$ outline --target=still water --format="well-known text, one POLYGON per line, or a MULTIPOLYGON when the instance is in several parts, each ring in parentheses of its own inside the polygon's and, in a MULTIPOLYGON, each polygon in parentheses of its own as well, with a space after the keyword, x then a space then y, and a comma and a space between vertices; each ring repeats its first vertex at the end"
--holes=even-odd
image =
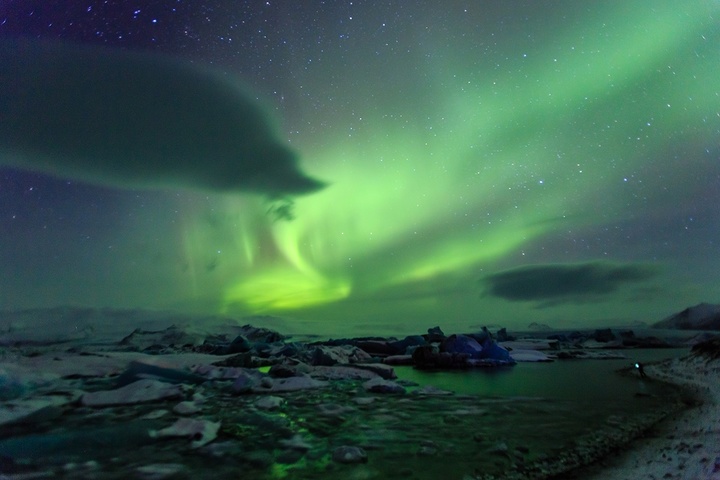
POLYGON ((615 403, 626 404, 632 411, 639 393, 661 397, 672 391, 665 384, 641 379, 634 370, 631 375, 620 375, 616 371, 632 366, 637 362, 647 363, 688 355, 689 349, 652 349, 622 350, 627 359, 609 360, 560 360, 549 363, 525 362, 506 368, 450 371, 437 372, 417 370, 411 367, 394 367, 399 378, 416 382, 422 386, 428 385, 462 394, 496 397, 539 397, 551 400, 586 402, 602 404, 615 403))

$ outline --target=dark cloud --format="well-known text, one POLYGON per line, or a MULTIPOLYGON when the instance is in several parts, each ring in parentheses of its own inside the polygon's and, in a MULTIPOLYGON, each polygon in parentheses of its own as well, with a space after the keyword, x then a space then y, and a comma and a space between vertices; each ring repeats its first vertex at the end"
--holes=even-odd
POLYGON ((543 301, 555 303, 566 301, 584 301, 589 297, 606 295, 615 291, 622 285, 645 280, 655 275, 655 269, 646 266, 632 265, 619 265, 600 262, 592 262, 580 264, 538 265, 522 267, 497 273, 484 278, 489 294, 513 301, 543 301))
POLYGON ((237 191, 254 191, 276 198, 313 192, 323 187, 322 183, 305 175, 299 168, 296 155, 277 137, 266 115, 254 99, 230 79, 216 72, 158 55, 67 44, 39 42, 24 40, 3 40, 0 50, 0 164, 103 184, 135 188, 192 188, 224 192, 237 191))

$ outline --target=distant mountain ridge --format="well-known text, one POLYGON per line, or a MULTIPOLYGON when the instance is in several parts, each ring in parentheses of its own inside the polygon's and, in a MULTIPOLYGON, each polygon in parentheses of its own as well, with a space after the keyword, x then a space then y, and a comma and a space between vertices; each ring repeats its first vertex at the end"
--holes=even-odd
POLYGON ((701 303, 695 306, 687 308, 653 325, 654 328, 658 328, 688 330, 713 330, 720 331, 720 304, 701 303))

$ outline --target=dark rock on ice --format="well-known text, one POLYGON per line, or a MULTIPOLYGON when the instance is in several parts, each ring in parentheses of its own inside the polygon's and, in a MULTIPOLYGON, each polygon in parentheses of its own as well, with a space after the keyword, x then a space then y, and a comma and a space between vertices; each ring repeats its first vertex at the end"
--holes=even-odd
POLYGON ((700 356, 713 360, 720 358, 720 335, 709 340, 699 343, 692 347, 691 351, 693 355, 700 356))
POLYGON ((405 388, 395 382, 378 377, 367 381, 363 385, 366 391, 377 393, 383 393, 400 394, 405 393, 405 388))
POLYGON ((213 365, 229 367, 250 368, 257 368, 262 366, 266 366, 267 362, 264 361, 257 356, 253 356, 251 352, 247 352, 231 356, 214 363, 213 365))
POLYGON ((364 449, 356 446, 341 446, 334 449, 332 456, 332 460, 339 463, 349 464, 360 463, 366 463, 368 460, 367 454, 364 449))
POLYGON ((596 329, 594 333, 591 338, 599 342, 603 342, 603 343, 612 341, 616 339, 615 335, 613 334, 611 329, 607 328, 608 329, 596 329))
POLYGON ((370 362, 372 359, 369 354, 356 346, 348 345, 342 345, 340 346, 317 346, 312 349, 307 357, 308 361, 311 365, 319 365, 330 366, 340 364, 361 363, 370 362))
POLYGON ((260 375, 253 372, 243 371, 237 371, 238 374, 233 383, 231 388, 234 393, 241 394, 250 392, 261 384, 262 378, 260 375))
POLYGON ((183 391, 179 385, 174 385, 150 379, 144 379, 135 382, 115 390, 91 392, 83 394, 80 400, 81 404, 85 406, 96 407, 103 407, 115 405, 124 405, 142 403, 171 398, 178 398, 183 396, 183 391))
POLYGON ((268 377, 264 377, 259 385, 252 388, 253 393, 278 393, 319 388, 327 386, 327 382, 320 381, 309 377, 299 376, 301 377, 294 377, 275 379, 268 377))
POLYGON ((257 327, 247 324, 239 328, 239 334, 245 336, 250 342, 259 342, 272 344, 272 343, 285 341, 286 337, 278 332, 274 330, 262 327, 257 327))
POLYGON ((394 355, 386 357, 382 360, 384 364, 391 365, 413 365, 413 355, 417 349, 413 351, 413 354, 406 355, 394 355))
POLYGON ((200 343, 200 338, 196 335, 189 334, 183 330, 174 325, 162 330, 149 331, 138 328, 125 337, 118 343, 124 350, 135 351, 150 351, 158 353, 163 353, 166 349, 170 350, 184 346, 192 346, 200 343))
POLYGON ((508 334, 506 328, 500 328, 496 334, 496 341, 501 342, 511 341, 515 340, 515 337, 508 334))
POLYGON ((131 361, 126 370, 118 377, 118 386, 126 385, 141 379, 152 378, 171 383, 201 384, 207 380, 203 377, 175 367, 155 357, 149 357, 131 361))
POLYGON ((391 380, 397 378, 395 371, 390 365, 379 363, 356 363, 358 364, 353 364, 353 368, 370 371, 374 374, 379 376, 385 379, 391 380))
POLYGON ((426 345, 427 343, 426 339, 420 335, 415 335, 411 336, 406 336, 404 339, 388 343, 392 351, 391 355, 401 355, 411 353, 414 348, 421 345, 426 345))
POLYGON ((227 353, 230 354, 243 353, 247 352, 251 350, 252 346, 248 339, 242 335, 239 335, 229 344, 227 353))
POLYGON ((312 367, 312 369, 309 373, 309 376, 315 379, 326 380, 368 380, 378 377, 377 374, 369 370, 357 368, 354 366, 343 366, 337 365, 335 366, 320 366, 312 367))
POLYGON ((287 358, 283 362, 274 365, 269 369, 268 373, 271 377, 278 378, 286 378, 308 374, 313 371, 313 367, 305 363, 298 360, 287 358))
POLYGON ((427 334, 425 338, 428 343, 442 342, 445 337, 445 335, 439 326, 428 328, 427 334))
POLYGON ((395 354, 397 349, 391 345, 391 343, 386 340, 370 339, 365 339, 356 341, 356 346, 371 356, 377 356, 382 357, 395 354))

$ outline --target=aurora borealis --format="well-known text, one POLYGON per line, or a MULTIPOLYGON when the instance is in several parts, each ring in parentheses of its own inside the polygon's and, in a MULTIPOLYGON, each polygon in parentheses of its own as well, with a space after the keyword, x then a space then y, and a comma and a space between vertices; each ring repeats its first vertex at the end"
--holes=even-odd
POLYGON ((692 304, 720 298, 717 206, 720 198, 720 4, 715 1, 600 2, 474 1, 198 2, 145 0, 137 2, 78 1, 74 11, 49 8, 40 2, 12 1, 0 8, 0 36, 27 36, 154 52, 213 69, 249 88, 279 125, 279 136, 298 156, 301 169, 329 186, 309 195, 273 199, 245 192, 231 193, 180 186, 161 190, 84 184, 72 175, 53 177, 5 166, 0 172, 0 309, 72 305, 148 308, 235 315, 263 314, 283 317, 294 331, 364 334, 418 332, 438 323, 456 330, 487 324, 521 328, 538 321, 558 328, 652 322, 692 304))

